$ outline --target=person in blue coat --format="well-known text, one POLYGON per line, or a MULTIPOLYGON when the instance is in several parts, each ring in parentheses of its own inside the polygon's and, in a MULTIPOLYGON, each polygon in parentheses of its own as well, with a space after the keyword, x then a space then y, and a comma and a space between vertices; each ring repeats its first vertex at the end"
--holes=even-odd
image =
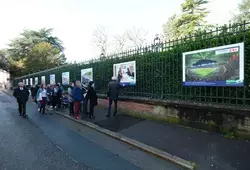
POLYGON ((73 88, 72 95, 74 103, 74 116, 76 119, 80 119, 79 114, 81 103, 84 99, 83 93, 81 89, 81 83, 78 79, 75 83, 75 87, 73 88))

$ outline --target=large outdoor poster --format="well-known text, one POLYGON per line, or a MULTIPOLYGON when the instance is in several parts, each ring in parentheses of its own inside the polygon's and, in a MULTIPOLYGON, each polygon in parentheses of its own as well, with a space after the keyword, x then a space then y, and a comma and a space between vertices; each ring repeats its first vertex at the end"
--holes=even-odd
POLYGON ((46 82, 45 76, 41 76, 41 84, 45 84, 46 82))
POLYGON ((50 77, 50 84, 53 85, 55 84, 55 74, 51 74, 50 77))
POLYGON ((117 77, 118 80, 122 86, 132 86, 136 85, 136 63, 135 61, 132 61, 128 62, 116 64, 113 65, 113 76, 117 77))
POLYGON ((244 86, 244 43, 239 43, 235 44, 201 50, 183 53, 183 85, 186 86, 244 86))
POLYGON ((30 84, 32 87, 33 83, 33 78, 30 78, 30 84))
POLYGON ((35 85, 38 85, 38 77, 35 77, 35 85))
POLYGON ((69 85, 70 78, 69 77, 69 72, 63 72, 62 75, 62 85, 69 85))
POLYGON ((93 69, 92 68, 88 68, 86 69, 82 69, 81 72, 81 82, 83 83, 87 83, 91 81, 93 81, 93 69))

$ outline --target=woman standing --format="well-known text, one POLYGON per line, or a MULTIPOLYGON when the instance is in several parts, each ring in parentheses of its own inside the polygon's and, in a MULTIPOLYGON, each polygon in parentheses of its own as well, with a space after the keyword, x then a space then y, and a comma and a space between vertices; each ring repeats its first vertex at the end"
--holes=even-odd
POLYGON ((62 96, 62 92, 61 89, 60 89, 58 84, 53 88, 52 99, 52 108, 60 109, 61 105, 61 102, 60 101, 62 96))
POLYGON ((47 100, 47 94, 46 85, 44 84, 42 84, 40 89, 38 91, 38 97, 40 100, 40 113, 45 114, 45 108, 47 100))
POLYGON ((94 83, 92 80, 90 83, 89 81, 88 89, 86 97, 87 101, 88 99, 90 103, 90 113, 89 117, 92 119, 95 118, 94 113, 94 107, 98 104, 97 99, 98 98, 96 92, 94 88, 94 83))
POLYGON ((74 115, 74 108, 73 110, 74 106, 73 93, 72 94, 74 86, 74 82, 71 82, 71 83, 68 89, 69 103, 70 104, 69 107, 69 115, 72 116, 74 115))

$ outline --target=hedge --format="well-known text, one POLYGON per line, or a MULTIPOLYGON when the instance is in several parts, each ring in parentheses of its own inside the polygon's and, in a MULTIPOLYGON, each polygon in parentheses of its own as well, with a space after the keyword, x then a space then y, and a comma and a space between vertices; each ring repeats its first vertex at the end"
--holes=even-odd
POLYGON ((56 82, 62 82, 61 78, 62 72, 70 71, 70 80, 80 80, 81 73, 81 69, 89 68, 93 68, 94 79, 98 93, 101 94, 106 94, 107 89, 107 85, 111 78, 113 73, 113 64, 136 60, 136 77, 137 79, 135 87, 127 87, 122 90, 121 96, 127 97, 142 98, 178 101, 186 101, 202 103, 215 103, 224 105, 228 104, 244 106, 249 104, 248 86, 249 82, 250 64, 249 58, 250 48, 250 32, 248 28, 249 23, 241 23, 220 27, 213 31, 196 33, 196 35, 158 44, 127 51, 122 53, 107 56, 105 59, 97 61, 92 60, 87 63, 72 64, 58 68, 20 77, 14 80, 15 86, 20 81, 27 78, 33 78, 33 84, 35 76, 39 78, 39 85, 41 82, 41 76, 46 76, 46 82, 48 85, 50 74, 55 74, 56 82), (195 50, 203 49, 237 43, 245 42, 245 87, 182 87, 182 53, 195 50))

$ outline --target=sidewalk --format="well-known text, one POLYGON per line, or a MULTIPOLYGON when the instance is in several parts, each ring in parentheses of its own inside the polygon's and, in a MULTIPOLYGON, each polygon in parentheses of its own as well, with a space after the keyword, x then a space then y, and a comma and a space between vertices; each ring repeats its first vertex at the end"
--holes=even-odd
MULTIPOLYGON (((161 150, 189 161, 197 163, 198 169, 205 170, 215 169, 226 170, 246 170, 250 169, 250 144, 248 141, 240 140, 233 140, 227 139, 217 134, 199 131, 193 129, 183 128, 173 124, 165 124, 147 120, 138 119, 127 115, 119 114, 115 117, 107 118, 105 116, 107 112, 106 108, 99 107, 95 108, 95 121, 85 116, 84 120, 98 126, 123 135, 161 150)), ((64 109, 59 112, 68 117, 68 109, 64 109)), ((5 93, 12 95, 12 91, 9 90, 5 93)))
MULTIPOLYGON (((197 163, 198 169, 205 170, 214 169, 227 170, 231 170, 235 169, 240 170, 246 170, 250 169, 250 144, 248 141, 240 140, 233 140, 227 139, 217 134, 210 133, 181 127, 171 124, 165 124, 152 121, 134 118, 126 115, 120 114, 114 117, 106 118, 107 109, 96 107, 95 112, 96 119, 92 120, 87 117, 84 118, 84 120, 114 132, 118 132, 128 137, 156 148, 189 161, 197 163)), ((60 110, 61 114, 68 115, 68 109, 60 110)))

